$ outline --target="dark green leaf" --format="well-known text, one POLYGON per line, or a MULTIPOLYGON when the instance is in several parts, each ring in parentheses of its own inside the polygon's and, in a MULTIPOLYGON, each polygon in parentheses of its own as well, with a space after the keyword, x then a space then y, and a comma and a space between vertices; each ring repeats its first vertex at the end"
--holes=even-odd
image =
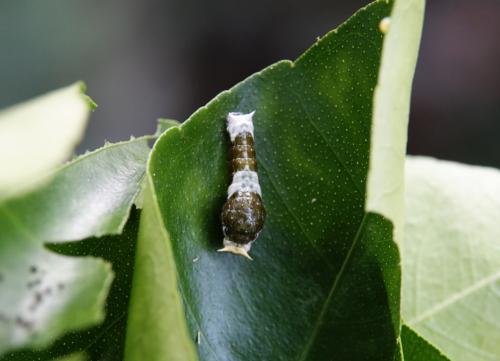
POLYGON ((76 353, 55 359, 51 360, 53 361, 87 361, 88 359, 84 353, 76 353))
MULTIPOLYGON (((172 320, 171 312, 180 310, 172 270, 175 262, 176 276, 192 340, 197 342, 199 357, 204 360, 392 360, 398 352, 400 271, 398 252, 393 240, 391 222, 379 215, 365 211, 366 190, 375 86, 378 78, 383 37, 379 31, 379 22, 390 14, 392 3, 379 1, 360 11, 338 29, 324 37, 295 62, 282 61, 249 78, 200 109, 184 124, 165 133, 156 144, 149 163, 148 180, 151 193, 144 203, 149 212, 142 215, 136 275, 134 282, 131 316, 141 318, 129 324, 126 355, 128 360, 150 360, 193 359, 190 348, 185 346, 184 326, 179 319, 172 320), (230 179, 227 157, 229 142, 225 130, 225 117, 229 111, 247 112, 255 110, 255 138, 264 201, 268 214, 266 225, 252 249, 253 262, 237 256, 215 252, 222 244, 220 213, 230 179), (157 345, 168 337, 179 340, 183 347, 157 345)), ((411 52, 402 55, 412 60, 402 77, 409 88, 418 43, 414 43, 411 52)), ((406 121, 407 109, 398 109, 400 121, 406 121)), ((388 143, 406 141, 388 138, 388 143)), ((420 26, 409 30, 419 34, 420 26)), ((396 172, 403 172, 401 163, 396 172)))
POLYGON ((449 361, 449 359, 438 350, 425 340, 413 330, 407 326, 403 325, 401 333, 402 347, 403 351, 404 361, 449 361))

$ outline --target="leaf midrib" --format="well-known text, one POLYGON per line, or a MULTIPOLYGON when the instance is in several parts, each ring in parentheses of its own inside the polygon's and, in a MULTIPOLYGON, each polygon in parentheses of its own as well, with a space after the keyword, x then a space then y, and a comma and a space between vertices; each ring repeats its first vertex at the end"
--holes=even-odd
POLYGON ((333 296, 342 277, 349 261, 356 246, 361 236, 363 230, 365 226, 367 219, 367 213, 365 212, 352 243, 350 248, 334 281, 317 319, 306 344, 304 348, 297 361, 305 361, 310 351, 317 334, 318 334, 320 328, 321 322, 324 317, 333 298, 333 296))

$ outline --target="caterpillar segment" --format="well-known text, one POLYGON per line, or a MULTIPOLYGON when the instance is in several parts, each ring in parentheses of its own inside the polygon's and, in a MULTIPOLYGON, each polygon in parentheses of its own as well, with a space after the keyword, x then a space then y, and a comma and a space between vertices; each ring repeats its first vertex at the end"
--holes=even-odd
POLYGON ((253 133, 253 116, 255 111, 247 114, 239 113, 229 113, 227 117, 227 128, 231 141, 231 159, 232 181, 228 189, 228 195, 221 214, 224 237, 223 242, 224 247, 218 252, 228 252, 252 259, 248 253, 263 227, 266 214, 263 204, 261 190, 259 183, 253 133))

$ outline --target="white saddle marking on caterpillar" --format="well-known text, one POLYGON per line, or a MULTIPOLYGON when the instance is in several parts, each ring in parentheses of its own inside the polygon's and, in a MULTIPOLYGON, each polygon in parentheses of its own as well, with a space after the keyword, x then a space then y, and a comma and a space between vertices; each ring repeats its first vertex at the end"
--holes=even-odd
POLYGON ((253 124, 253 116, 255 112, 254 110, 253 112, 246 114, 235 112, 228 113, 227 118, 227 130, 230 136, 231 142, 235 142, 234 141, 237 135, 242 134, 246 132, 250 133, 253 138, 253 133, 254 129, 253 124))
POLYGON ((256 193, 260 196, 262 196, 257 173, 254 171, 246 170, 238 171, 233 175, 233 179, 231 184, 228 189, 228 199, 236 192, 240 191, 245 192, 252 192, 256 193))

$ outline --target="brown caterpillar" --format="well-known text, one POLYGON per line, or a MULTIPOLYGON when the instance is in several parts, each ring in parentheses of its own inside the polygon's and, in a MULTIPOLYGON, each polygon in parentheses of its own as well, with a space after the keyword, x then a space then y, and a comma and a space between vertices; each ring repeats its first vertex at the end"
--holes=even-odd
POLYGON ((247 114, 239 113, 229 113, 227 117, 227 129, 232 143, 231 156, 232 182, 228 189, 228 197, 221 214, 224 237, 223 243, 224 247, 219 252, 229 252, 251 258, 248 253, 252 244, 258 236, 263 227, 266 213, 262 202, 260 185, 258 180, 256 156, 254 147, 253 128, 252 118, 255 111, 247 114))

